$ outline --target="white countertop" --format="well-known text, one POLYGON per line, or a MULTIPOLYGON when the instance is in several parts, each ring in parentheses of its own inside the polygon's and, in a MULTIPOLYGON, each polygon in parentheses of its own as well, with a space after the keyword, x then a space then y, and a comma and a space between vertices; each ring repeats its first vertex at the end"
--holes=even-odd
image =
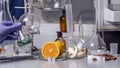
POLYGON ((72 59, 61 61, 60 60, 55 62, 56 63, 48 63, 48 61, 40 60, 41 59, 28 60, 16 61, 12 62, 0 63, 0 68, 102 68, 100 67, 105 68, 120 68, 120 58, 119 56, 117 60, 107 61, 104 63, 99 64, 95 63, 93 64, 89 64, 86 59, 87 58, 77 59, 72 59))
MULTIPOLYGON (((57 61, 54 63, 49 64, 48 61, 46 61, 38 59, 27 60, 17 61, 2 63, 0 63, 0 68, 120 68, 120 58, 119 56, 117 60, 107 61, 104 63, 98 64, 96 63, 92 64, 88 63, 86 58, 78 59, 70 59, 62 61, 58 60, 60 61, 57 61)), ((47 24, 42 24, 41 31, 41 32, 40 36, 35 37, 35 45, 39 47, 41 47, 41 45, 45 42, 50 40, 54 40, 56 37, 56 31, 57 31, 59 30, 58 25, 59 27, 58 23, 57 26, 53 28, 54 24, 48 26, 51 28, 46 28, 43 26, 47 24)), ((87 36, 89 32, 89 34, 92 33, 88 31, 88 28, 89 28, 87 25, 84 27, 88 27, 86 29, 84 29, 84 34, 86 33, 87 36)), ((90 27, 92 30, 92 26, 90 27)))

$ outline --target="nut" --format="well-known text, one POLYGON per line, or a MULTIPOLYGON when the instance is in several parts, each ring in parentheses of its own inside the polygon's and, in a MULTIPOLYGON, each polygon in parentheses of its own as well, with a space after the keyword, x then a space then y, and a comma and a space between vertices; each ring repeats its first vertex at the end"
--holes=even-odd
POLYGON ((92 59, 93 61, 97 61, 97 58, 93 57, 92 59))

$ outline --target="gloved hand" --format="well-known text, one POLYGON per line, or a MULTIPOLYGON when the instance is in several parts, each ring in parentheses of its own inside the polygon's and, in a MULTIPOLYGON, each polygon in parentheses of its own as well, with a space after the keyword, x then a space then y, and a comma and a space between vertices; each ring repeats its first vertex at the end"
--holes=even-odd
POLYGON ((18 31, 22 26, 22 24, 21 23, 13 24, 13 22, 9 21, 2 21, 4 22, 0 23, 0 43, 5 40, 16 40, 19 34, 18 31))

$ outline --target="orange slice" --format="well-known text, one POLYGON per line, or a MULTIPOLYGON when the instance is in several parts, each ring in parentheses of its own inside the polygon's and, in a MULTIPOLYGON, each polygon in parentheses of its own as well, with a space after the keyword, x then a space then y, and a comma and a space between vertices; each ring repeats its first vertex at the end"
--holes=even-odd
POLYGON ((55 42, 46 42, 42 47, 41 52, 42 50, 42 56, 46 59, 48 59, 48 57, 57 58, 60 54, 60 48, 58 44, 57 46, 55 42))

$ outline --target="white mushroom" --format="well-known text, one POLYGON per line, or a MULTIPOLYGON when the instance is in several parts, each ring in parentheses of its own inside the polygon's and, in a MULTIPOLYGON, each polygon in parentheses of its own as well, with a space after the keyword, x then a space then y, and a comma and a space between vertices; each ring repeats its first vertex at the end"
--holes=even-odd
POLYGON ((82 47, 78 50, 77 56, 76 54, 76 57, 80 58, 85 57, 87 53, 87 49, 82 47))
POLYGON ((87 54, 87 49, 83 47, 77 48, 79 47, 75 46, 73 47, 69 47, 67 51, 68 52, 68 56, 67 54, 68 58, 75 58, 76 57, 81 58, 86 56, 87 54))
POLYGON ((69 47, 68 50, 68 56, 69 58, 73 58, 76 57, 77 51, 78 53, 78 49, 75 45, 73 48, 69 47))

